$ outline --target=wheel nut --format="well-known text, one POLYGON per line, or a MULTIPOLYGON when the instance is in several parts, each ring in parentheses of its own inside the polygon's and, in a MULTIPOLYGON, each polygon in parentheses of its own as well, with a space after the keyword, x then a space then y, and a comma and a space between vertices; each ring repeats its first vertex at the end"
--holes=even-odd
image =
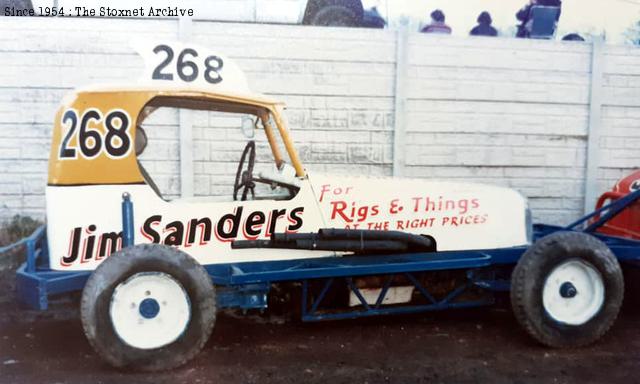
POLYGON ((572 298, 576 296, 577 294, 577 290, 574 285, 570 282, 564 282, 560 287, 560 295, 564 298, 572 298))

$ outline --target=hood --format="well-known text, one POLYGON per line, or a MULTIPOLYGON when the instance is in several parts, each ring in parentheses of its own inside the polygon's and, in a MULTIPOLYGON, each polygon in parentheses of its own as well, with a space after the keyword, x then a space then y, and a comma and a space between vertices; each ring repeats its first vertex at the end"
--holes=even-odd
POLYGON ((374 178, 316 175, 310 175, 309 179, 326 227, 381 230, 392 230, 433 236, 436 240, 438 250, 491 249, 523 245, 528 243, 527 237, 526 200, 521 194, 512 189, 496 186, 462 182, 398 178, 374 178))

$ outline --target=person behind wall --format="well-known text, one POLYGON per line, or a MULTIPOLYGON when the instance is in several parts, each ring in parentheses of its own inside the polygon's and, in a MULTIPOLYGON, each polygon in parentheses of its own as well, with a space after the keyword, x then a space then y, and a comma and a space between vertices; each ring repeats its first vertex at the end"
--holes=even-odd
POLYGON ((565 35, 562 39, 562 41, 585 41, 585 39, 583 37, 576 33, 572 33, 565 35))
POLYGON ((497 36, 498 34, 497 30, 492 26, 492 20, 491 16, 488 12, 484 11, 479 15, 477 19, 478 25, 473 28, 470 32, 470 35, 475 36, 497 36))
MULTIPOLYGON (((532 21, 531 8, 535 6, 545 6, 556 7, 561 8, 562 4, 562 0, 530 0, 529 3, 522 8, 516 13, 516 17, 521 23, 517 26, 517 30, 516 37, 523 38, 528 37, 528 32, 527 25, 532 21)), ((560 16, 560 12, 559 11, 556 18, 556 22, 558 21, 560 16)))
POLYGON ((369 10, 364 10, 361 26, 367 28, 374 28, 381 29, 385 28, 386 24, 387 24, 385 20, 381 15, 378 10, 376 5, 369 10))
POLYGON ((445 15, 441 10, 437 9, 432 12, 430 16, 431 16, 431 23, 422 28, 421 32, 424 33, 447 34, 451 34, 452 30, 445 22, 445 15))

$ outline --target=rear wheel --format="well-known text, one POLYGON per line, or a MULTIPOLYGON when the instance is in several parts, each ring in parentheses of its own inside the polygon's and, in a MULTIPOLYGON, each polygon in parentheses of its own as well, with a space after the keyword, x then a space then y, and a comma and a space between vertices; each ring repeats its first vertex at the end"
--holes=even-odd
POLYGON ((511 289, 511 300, 514 313, 520 323, 530 335, 543 344, 554 347, 571 347, 589 344, 601 337, 611 326, 619 313, 624 293, 623 275, 620 266, 616 258, 607 246, 595 237, 582 233, 564 232, 550 235, 539 240, 522 256, 512 274, 511 289))
POLYGON ((357 26, 357 17, 355 12, 351 9, 345 6, 337 5, 326 5, 319 10, 310 20, 310 25, 325 26, 332 26, 353 27, 357 26))
POLYGON ((187 362, 199 352, 210 336, 215 320, 215 300, 214 289, 209 276, 204 269, 188 255, 173 248, 160 245, 150 244, 130 247, 112 255, 99 266, 90 277, 84 289, 81 304, 81 317, 86 336, 97 353, 114 367, 151 371, 174 368, 187 362))

